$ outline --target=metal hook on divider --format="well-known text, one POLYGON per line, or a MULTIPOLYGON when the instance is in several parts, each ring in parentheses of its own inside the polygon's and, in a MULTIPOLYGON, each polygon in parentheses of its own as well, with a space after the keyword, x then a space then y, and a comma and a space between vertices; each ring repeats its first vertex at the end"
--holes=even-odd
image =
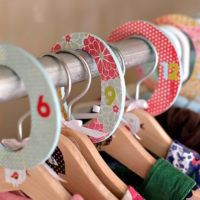
POLYGON ((155 55, 155 62, 154 66, 147 75, 146 75, 136 83, 136 89, 135 100, 138 100, 139 99, 140 91, 140 86, 142 82, 146 80, 149 76, 153 74, 153 73, 156 69, 158 65, 159 60, 157 51, 154 45, 144 37, 140 36, 135 36, 132 38, 136 38, 144 40, 151 48, 154 51, 155 55))
POLYGON ((60 59, 56 54, 52 53, 46 53, 48 54, 44 54, 43 57, 47 56, 50 57, 51 57, 57 61, 60 66, 62 66, 66 74, 67 78, 67 82, 68 82, 67 86, 63 87, 65 88, 65 92, 64 96, 61 101, 62 102, 60 102, 62 106, 69 96, 71 92, 72 85, 72 81, 68 66, 67 65, 67 64, 60 59))
POLYGON ((86 87, 83 92, 82 92, 68 103, 68 116, 70 120, 71 118, 71 111, 72 105, 81 99, 88 91, 91 85, 92 76, 91 73, 90 68, 88 64, 85 59, 74 51, 68 50, 64 50, 66 51, 60 51, 57 53, 68 53, 73 55, 77 58, 78 58, 81 63, 82 63, 86 70, 87 70, 89 79, 88 80, 86 87))

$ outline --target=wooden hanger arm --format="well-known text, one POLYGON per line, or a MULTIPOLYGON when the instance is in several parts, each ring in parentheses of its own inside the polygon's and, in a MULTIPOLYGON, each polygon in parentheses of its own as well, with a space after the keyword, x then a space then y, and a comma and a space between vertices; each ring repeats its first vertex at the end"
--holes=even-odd
POLYGON ((85 159, 77 148, 74 143, 65 136, 61 134, 59 143, 59 147, 62 152, 64 157, 65 164, 66 170, 65 168, 66 174, 64 175, 59 175, 67 182, 62 182, 63 186, 67 188, 72 194, 78 193, 88 200, 92 200, 96 199, 101 200, 117 200, 117 198, 106 188, 93 171, 88 164, 85 159))
POLYGON ((132 135, 123 125, 119 125, 118 129, 116 131, 110 144, 102 147, 103 148, 102 150, 106 152, 114 158, 123 164, 131 170, 140 176, 140 177, 145 178, 149 172, 151 168, 155 163, 156 161, 139 143, 132 135))
POLYGON ((27 191, 26 194, 34 199, 41 200, 47 199, 50 200, 61 199, 65 200, 70 199, 71 195, 67 191, 61 184, 50 175, 44 167, 43 165, 35 170, 29 172, 30 176, 32 176, 31 180, 30 178, 28 184, 22 184, 21 189, 23 191, 27 191), (42 173, 42 177, 41 175, 42 173), (31 191, 30 189, 31 187, 31 191), (52 189, 53 187, 53 191, 52 189))
POLYGON ((193 194, 191 198, 188 198, 188 200, 200 200, 200 190, 197 189, 196 191, 193 191, 193 194))
POLYGON ((127 190, 128 189, 125 183, 122 182, 116 175, 108 166, 102 158, 94 145, 88 137, 88 136, 66 127, 62 129, 62 134, 70 139, 77 147, 85 158, 92 169, 98 177, 109 190, 119 198, 122 198, 127 190))
POLYGON ((172 140, 156 120, 155 118, 145 111, 141 109, 136 109, 130 112, 134 114, 140 119, 141 124, 141 128, 139 132, 137 133, 138 135, 141 139, 139 142, 147 149, 156 155, 160 157, 161 157, 165 158, 170 147, 173 141, 172 140))
POLYGON ((18 190, 22 191, 33 200, 45 200, 43 199, 53 200, 57 199, 62 200, 67 200, 71 199, 71 195, 70 194, 58 181, 53 178, 43 166, 39 166, 32 169, 28 170, 27 180, 18 187, 13 187, 12 185, 5 182, 4 174, 4 170, 2 167, 0 170, 0 190, 1 192, 10 191, 14 191, 18 190))
MULTIPOLYGON (((142 127, 138 134, 138 135, 141 139, 140 143, 147 149, 156 155, 160 157, 164 157, 165 158, 170 147, 173 141, 172 140, 156 120, 156 119, 144 110, 140 109, 134 109, 134 110, 130 112, 134 114, 140 119, 142 127)), ((83 110, 86 112, 90 112, 91 107, 94 105, 94 102, 88 102, 84 103, 81 103, 77 105, 73 108, 76 112, 79 112, 83 110)), ((95 103, 98 104, 98 102, 95 103)))

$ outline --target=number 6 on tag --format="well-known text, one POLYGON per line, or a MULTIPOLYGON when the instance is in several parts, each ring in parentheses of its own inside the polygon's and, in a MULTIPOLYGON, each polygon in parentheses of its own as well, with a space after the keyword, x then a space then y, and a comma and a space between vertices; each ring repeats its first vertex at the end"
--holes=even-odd
POLYGON ((40 96, 39 97, 38 103, 37 106, 37 110, 40 116, 45 118, 50 116, 51 110, 49 104, 46 102, 44 102, 44 96, 42 95, 40 96))

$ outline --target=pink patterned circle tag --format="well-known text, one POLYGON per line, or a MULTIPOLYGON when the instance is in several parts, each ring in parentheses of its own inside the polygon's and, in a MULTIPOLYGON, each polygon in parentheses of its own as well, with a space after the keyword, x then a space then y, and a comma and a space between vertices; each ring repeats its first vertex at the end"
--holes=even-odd
POLYGON ((198 22, 192 18, 184 15, 173 14, 169 15, 168 15, 160 17, 155 20, 155 23, 161 25, 161 24, 165 24, 175 26, 179 28, 188 35, 191 39, 193 43, 195 48, 196 54, 195 64, 193 72, 190 78, 183 86, 180 94, 190 99, 197 99, 200 95, 200 46, 200 26, 198 22))
POLYGON ((98 69, 100 75, 101 83, 101 107, 96 119, 89 121, 85 126, 85 127, 102 132, 102 136, 97 138, 91 137, 91 140, 95 143, 103 141, 110 137, 114 133, 118 126, 122 118, 124 110, 125 102, 125 83, 120 64, 116 56, 108 44, 98 37, 92 34, 82 32, 80 33, 75 33, 68 35, 64 36, 60 42, 55 44, 51 51, 56 52, 69 49, 74 50, 82 50, 87 52, 94 60, 98 69))
POLYGON ((159 59, 158 69, 159 75, 158 82, 154 92, 150 99, 147 101, 148 105, 147 112, 154 116, 161 114, 165 111, 172 105, 176 98, 179 92, 181 86, 180 75, 180 66, 178 57, 174 47, 166 36, 156 27, 150 23, 143 21, 132 21, 124 24, 115 29, 111 34, 108 39, 109 42, 115 42, 129 37, 140 36, 144 37, 154 45, 157 51, 159 59))

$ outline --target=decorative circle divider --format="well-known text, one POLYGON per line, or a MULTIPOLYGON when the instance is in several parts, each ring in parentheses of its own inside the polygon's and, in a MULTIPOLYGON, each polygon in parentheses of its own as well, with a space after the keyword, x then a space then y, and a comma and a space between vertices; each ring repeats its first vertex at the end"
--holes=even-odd
POLYGON ((159 64, 158 68, 159 76, 157 85, 153 94, 148 101, 148 107, 147 111, 154 116, 158 115, 164 112, 172 105, 176 98, 179 93, 181 87, 180 74, 180 65, 179 61, 178 56, 174 47, 166 36, 154 25, 150 23, 143 21, 130 21, 120 26, 113 31, 108 38, 108 42, 114 42, 128 38, 136 36, 141 36, 145 38, 154 45, 157 51, 159 59, 159 64))
POLYGON ((12 70, 24 83, 26 87, 30 101, 31 113, 31 130, 28 143, 20 150, 16 151, 12 151, 8 149, 0 147, 0 166, 5 168, 19 170, 24 170, 32 168, 40 164, 45 162, 51 155, 56 147, 59 139, 61 127, 61 118, 59 102, 57 96, 56 91, 52 82, 45 71, 41 64, 38 60, 28 53, 20 48, 10 45, 4 44, 0 44, 0 65, 5 66, 12 70))
POLYGON ((155 23, 159 25, 163 24, 172 25, 178 27, 190 37, 193 43, 196 53, 196 59, 194 69, 192 74, 190 78, 183 86, 180 94, 190 99, 197 99, 200 95, 200 24, 194 19, 188 16, 175 14, 169 14, 171 15, 166 15, 155 19, 155 23))
POLYGON ((125 103, 125 83, 124 78, 120 64, 116 56, 113 51, 106 42, 101 39, 95 35, 88 33, 83 32, 79 33, 74 33, 65 35, 61 40, 61 41, 55 44, 52 49, 53 52, 63 51, 68 49, 73 50, 82 50, 88 53, 92 57, 96 64, 100 76, 101 82, 101 100, 100 111, 98 114, 97 118, 90 121, 85 125, 88 128, 102 132, 102 136, 98 138, 91 137, 91 140, 95 143, 101 142, 105 140, 111 136, 115 131, 119 125, 123 115, 125 103))

